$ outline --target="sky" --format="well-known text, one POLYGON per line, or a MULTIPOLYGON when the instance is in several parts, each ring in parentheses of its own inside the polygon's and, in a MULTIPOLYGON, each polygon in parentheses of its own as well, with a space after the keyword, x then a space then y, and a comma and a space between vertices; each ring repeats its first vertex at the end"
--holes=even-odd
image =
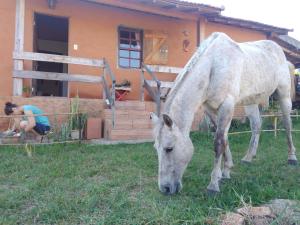
POLYGON ((295 30, 293 32, 289 32, 289 35, 295 38, 300 41, 300 0, 236 0, 187 0, 193 2, 206 4, 219 7, 224 5, 225 9, 221 14, 221 15, 237 18, 255 21, 271 25, 291 29, 295 30))

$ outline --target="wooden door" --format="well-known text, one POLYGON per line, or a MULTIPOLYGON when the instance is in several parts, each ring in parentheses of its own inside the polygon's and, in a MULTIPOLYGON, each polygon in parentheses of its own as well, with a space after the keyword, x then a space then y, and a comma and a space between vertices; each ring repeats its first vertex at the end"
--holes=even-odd
POLYGON ((168 42, 167 34, 163 32, 157 31, 144 30, 144 38, 143 43, 144 47, 143 52, 143 60, 144 64, 153 65, 164 65, 168 64, 168 42))

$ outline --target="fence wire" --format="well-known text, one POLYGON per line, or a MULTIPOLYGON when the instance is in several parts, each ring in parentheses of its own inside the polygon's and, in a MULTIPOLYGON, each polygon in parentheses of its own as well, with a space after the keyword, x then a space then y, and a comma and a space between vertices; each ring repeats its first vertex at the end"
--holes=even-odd
MULTIPOLYGON (((51 128, 50 132, 42 136, 43 140, 41 141, 33 140, 32 136, 26 137, 5 136, 0 130, 0 146, 21 146, 26 144, 39 145, 59 144, 76 143, 81 143, 85 138, 86 123, 89 116, 87 115, 98 114, 102 111, 90 111, 87 113, 54 113, 56 114, 47 113, 40 115, 31 115, 34 116, 48 116, 51 121, 51 128), (74 137, 72 133, 75 127, 77 131, 74 137)), ((275 137, 281 132, 285 131, 281 119, 283 115, 279 113, 261 114, 262 124, 261 132, 273 132, 275 137)), ((228 134, 233 135, 251 134, 252 133, 249 122, 246 116, 235 116, 231 123, 231 127, 228 134)), ((10 127, 14 118, 19 118, 23 119, 29 116, 19 115, 8 116, 4 115, 0 115, 0 121, 1 129, 5 130, 5 126, 10 127)), ((293 111, 293 115, 290 115, 294 129, 291 130, 294 134, 300 132, 300 116, 298 111, 293 111)), ((210 122, 207 116, 202 124, 206 123, 206 131, 210 132, 210 122)))

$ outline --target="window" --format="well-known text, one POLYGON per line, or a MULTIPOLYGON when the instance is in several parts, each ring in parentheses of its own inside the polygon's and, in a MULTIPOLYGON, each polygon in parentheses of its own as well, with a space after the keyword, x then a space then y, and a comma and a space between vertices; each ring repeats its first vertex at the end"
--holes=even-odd
POLYGON ((119 66, 123 68, 140 68, 141 66, 142 52, 142 31, 140 30, 133 29, 121 27, 119 29, 119 66))

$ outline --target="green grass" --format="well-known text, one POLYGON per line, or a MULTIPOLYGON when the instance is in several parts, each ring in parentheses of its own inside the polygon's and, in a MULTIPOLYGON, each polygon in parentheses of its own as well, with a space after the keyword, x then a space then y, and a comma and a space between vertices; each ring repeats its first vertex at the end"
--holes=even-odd
MULTIPOLYGON (((219 215, 226 211, 232 210, 241 205, 241 197, 247 202, 256 205, 263 203, 275 198, 300 199, 300 167, 287 166, 287 145, 282 131, 275 140, 273 133, 264 133, 261 138, 257 157, 251 166, 239 163, 248 145, 250 135, 230 136, 230 142, 235 164, 232 175, 232 179, 221 186, 222 193, 215 197, 207 197, 206 188, 209 182, 213 159, 212 136, 205 134, 193 133, 192 138, 195 145, 195 154, 184 175, 183 182, 183 189, 180 194, 173 196, 164 196, 158 191, 157 182, 157 157, 151 143, 147 144, 104 146, 78 145, 60 145, 35 147, 32 152, 32 158, 28 157, 24 148, 1 147, 0 152, 0 224, 168 224, 215 224, 219 215)), ((300 152, 300 133, 294 133, 294 139, 296 147, 300 152)))

